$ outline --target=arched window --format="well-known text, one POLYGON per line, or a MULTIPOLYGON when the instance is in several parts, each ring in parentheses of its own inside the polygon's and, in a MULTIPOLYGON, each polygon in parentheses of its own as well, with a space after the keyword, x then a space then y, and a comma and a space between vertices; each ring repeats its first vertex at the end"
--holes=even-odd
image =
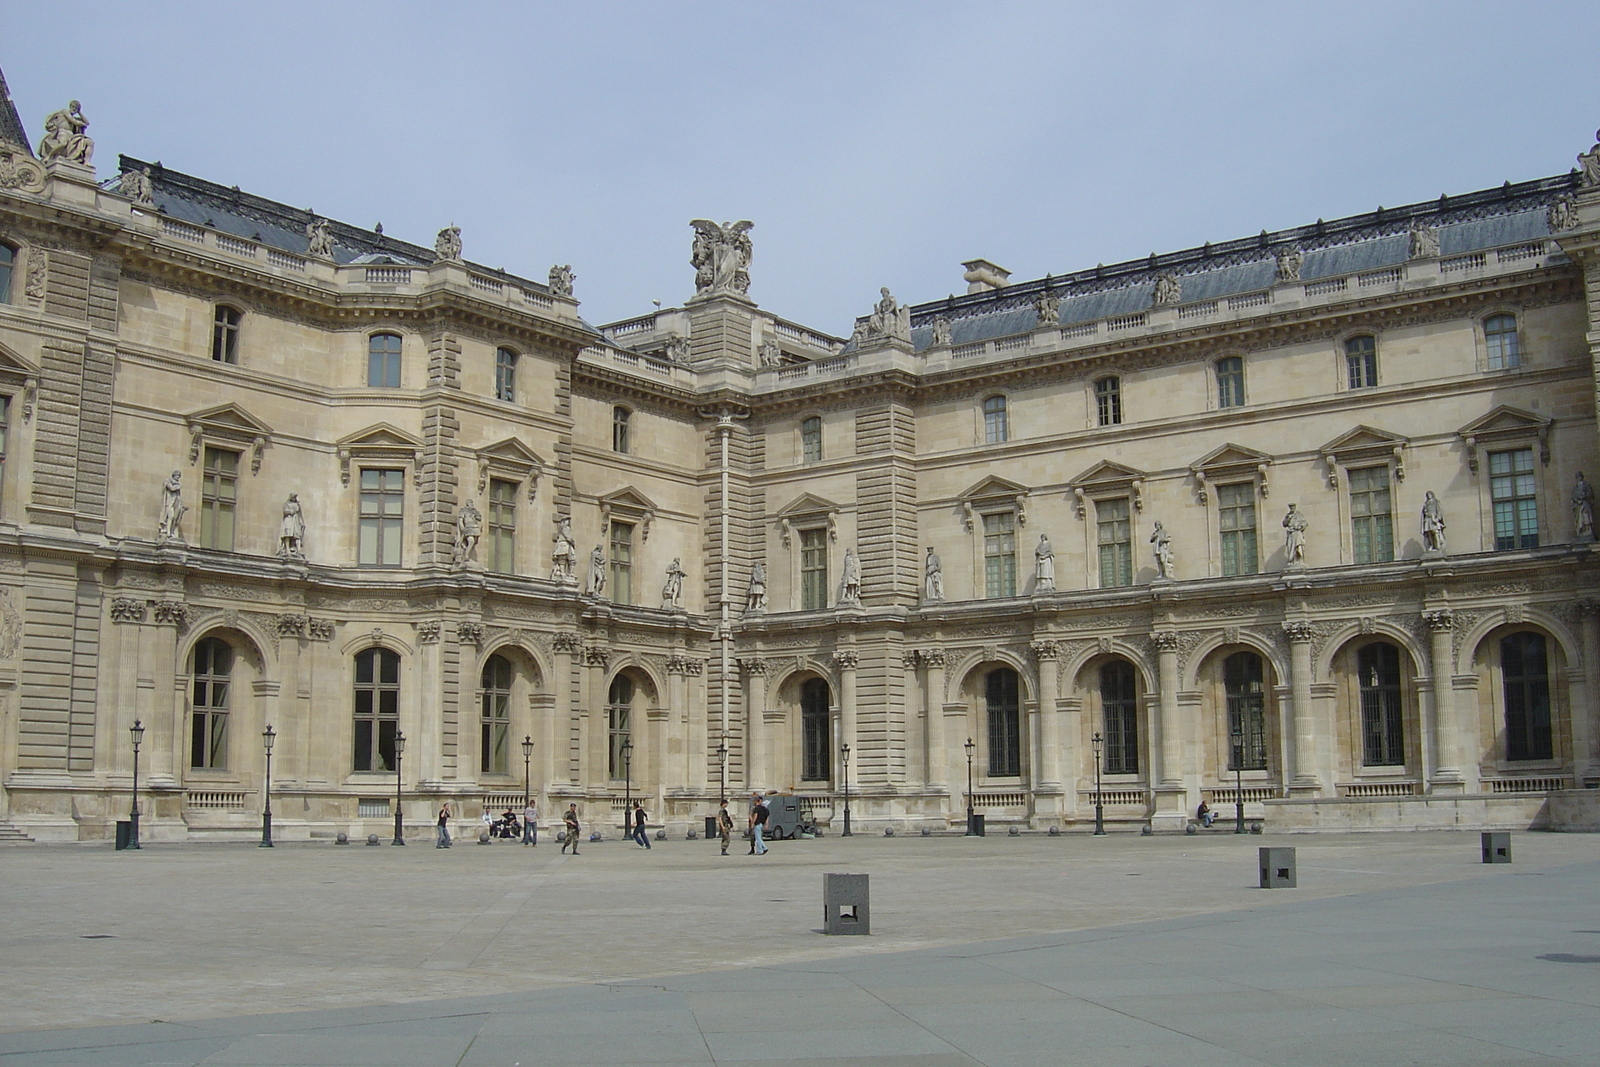
POLYGON ((1265 704, 1264 665, 1260 656, 1252 652, 1238 652, 1226 657, 1223 666, 1229 733, 1229 770, 1263 770, 1267 768, 1267 751, 1265 729, 1265 704))
POLYGON ((608 695, 608 774, 612 779, 622 779, 625 773, 623 748, 629 744, 631 736, 631 714, 635 688, 633 680, 626 675, 618 674, 611 684, 608 695))
POLYGON ((822 420, 817 415, 802 420, 801 428, 802 461, 808 464, 820 462, 823 457, 822 420))
POLYGON ((399 335, 391 333, 376 333, 369 338, 368 386, 376 388, 399 388, 401 381, 401 362, 402 340, 399 335))
POLYGON ((1120 393, 1120 378, 1113 376, 1100 379, 1095 382, 1095 390, 1098 422, 1099 426, 1121 425, 1122 421, 1122 409, 1120 393))
POLYGON ((1017 673, 1009 668, 999 668, 987 673, 985 685, 988 750, 988 776, 993 777, 1018 777, 1021 772, 1019 681, 1017 673))
POLYGON ((234 661, 234 649, 226 642, 216 637, 209 637, 197 642, 192 655, 192 695, 191 768, 224 769, 227 765, 227 741, 231 674, 234 661))
POLYGON ((1509 314, 1497 314, 1486 319, 1483 323, 1488 357, 1488 368, 1492 370, 1520 367, 1520 341, 1516 316, 1509 314))
POLYGON ((1391 644, 1379 642, 1362 647, 1357 654, 1358 687, 1360 696, 1363 742, 1363 761, 1366 766, 1400 766, 1404 764, 1403 730, 1401 704, 1399 649, 1391 644))
POLYGON ((613 451, 627 455, 631 451, 630 428, 631 412, 625 407, 619 405, 613 408, 613 451))
POLYGON ((390 772, 395 771, 395 736, 398 730, 398 712, 400 657, 397 653, 383 648, 371 648, 357 654, 355 658, 353 770, 357 771, 390 772))
POLYGON ((1344 344, 1347 366, 1348 385, 1350 389, 1372 388, 1378 384, 1375 337, 1368 335, 1360 335, 1346 340, 1344 344))
POLYGON ((1245 381, 1242 357, 1232 356, 1216 360, 1215 367, 1219 408, 1229 408, 1243 406, 1245 402, 1245 381))
POLYGON ((1009 438, 1007 399, 1003 394, 987 397, 983 402, 983 408, 985 444, 1005 443, 1009 438))
POLYGON ((1507 761, 1550 760, 1553 756, 1547 648, 1545 636, 1532 632, 1518 632, 1500 640, 1500 651, 1504 705, 1507 761))
POLYGON ((511 663, 501 655, 492 655, 485 664, 481 676, 481 715, 480 770, 486 774, 507 774, 509 770, 509 750, 511 691, 513 674, 511 663))
POLYGON ((16 250, 8 245, 0 244, 0 304, 10 302, 10 295, 11 281, 16 259, 16 250))
POLYGON ((1134 667, 1127 660, 1110 660, 1101 666, 1099 673, 1105 752, 1104 770, 1108 774, 1137 774, 1139 769, 1138 753, 1137 698, 1134 667))
POLYGON ((506 347, 499 347, 496 352, 495 377, 495 399, 512 402, 515 398, 515 377, 518 355, 514 350, 506 347))
POLYGON ((212 349, 212 357, 214 361, 231 364, 238 364, 238 347, 240 324, 242 320, 242 312, 232 307, 219 304, 214 309, 212 349))
POLYGON ((825 782, 830 780, 832 763, 830 696, 828 684, 822 678, 811 678, 802 683, 800 694, 803 753, 803 781, 825 782))

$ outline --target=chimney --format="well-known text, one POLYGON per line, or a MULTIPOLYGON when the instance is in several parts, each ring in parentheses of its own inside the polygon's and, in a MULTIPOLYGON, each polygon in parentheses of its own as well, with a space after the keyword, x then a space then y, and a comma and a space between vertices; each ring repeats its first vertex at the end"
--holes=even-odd
POLYGON ((967 294, 981 293, 1007 287, 1010 272, 985 259, 976 259, 962 264, 966 268, 963 278, 968 284, 967 294))

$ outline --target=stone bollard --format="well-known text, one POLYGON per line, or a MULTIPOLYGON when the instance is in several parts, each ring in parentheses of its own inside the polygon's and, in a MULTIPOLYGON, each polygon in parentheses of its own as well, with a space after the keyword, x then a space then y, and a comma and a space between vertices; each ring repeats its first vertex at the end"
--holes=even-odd
POLYGON ((691 829, 686 832, 686 840, 692 841, 697 839, 697 831, 691 829))
POLYGON ((1051 825, 1047 831, 1048 836, 1055 837, 1060 835, 1060 827, 1056 825, 1051 825))
POLYGON ((891 837, 891 838, 895 836, 895 830, 891 827, 886 827, 884 831, 884 836, 887 837, 891 837))
POLYGON ((335 844, 343 846, 349 844, 349 837, 347 833, 343 832, 336 833, 335 844))
POLYGON ((1020 836, 1020 829, 1016 826, 1012 826, 1008 828, 1008 836, 1015 837, 1020 836))
POLYGON ((1258 862, 1260 877, 1260 888, 1297 888, 1295 847, 1259 847, 1258 852, 1258 862))
POLYGON ((658 841, 665 841, 667 838, 667 833, 664 828, 656 832, 655 839, 658 841))
POLYGON ((869 876, 862 874, 826 873, 824 877, 825 933, 840 935, 870 935, 869 876))
POLYGON ((1510 833, 1501 831, 1482 831, 1481 838, 1482 862, 1486 864, 1495 863, 1511 863, 1510 833))
POLYGON ((477 840, 480 845, 490 844, 491 836, 488 830, 480 830, 477 836, 477 840))
POLYGON ((930 827, 922 827, 920 831, 921 836, 926 837, 930 837, 932 832, 930 827))
POLYGON ((375 846, 379 844, 379 838, 377 834, 369 834, 365 843, 369 846, 375 846))

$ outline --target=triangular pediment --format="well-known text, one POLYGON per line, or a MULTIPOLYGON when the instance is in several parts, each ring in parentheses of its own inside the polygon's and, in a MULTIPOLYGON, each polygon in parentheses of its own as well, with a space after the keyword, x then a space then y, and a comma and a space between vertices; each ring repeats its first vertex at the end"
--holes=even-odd
POLYGON ((1191 465, 1191 471, 1208 471, 1244 467, 1254 468, 1272 462, 1272 458, 1269 454, 1232 443, 1228 443, 1214 450, 1191 465))
POLYGON ((421 440, 387 423, 378 423, 340 439, 336 443, 340 449, 420 449, 424 446, 421 440))
POLYGON ((971 501, 991 498, 1027 496, 1031 491, 1028 487, 1001 477, 992 475, 982 479, 962 493, 957 499, 971 501))
POLYGON ((1389 450, 1409 443, 1407 438, 1365 425, 1361 425, 1337 437, 1322 447, 1321 451, 1325 454, 1332 454, 1369 449, 1389 450))
POLYGON ((251 437, 269 435, 273 432, 270 427, 237 404, 228 403, 188 414, 185 418, 189 424, 202 426, 211 431, 232 431, 238 434, 251 437))
POLYGON ((647 496, 631 486, 626 486, 598 498, 601 506, 613 510, 630 509, 642 512, 656 512, 656 506, 647 496))
POLYGON ((499 442, 477 449, 480 459, 496 461, 515 467, 532 468, 542 470, 545 465, 544 460, 534 451, 516 438, 508 438, 499 442))
POLYGON ((841 508, 839 504, 808 492, 802 494, 776 513, 777 517, 786 519, 800 516, 838 513, 841 508))
POLYGON ((39 372, 37 367, 24 358, 8 350, 4 346, 0 346, 0 374, 12 379, 37 377, 39 372))
POLYGON ((1539 433, 1549 426, 1549 421, 1523 409, 1502 405, 1463 427, 1457 432, 1463 436, 1479 436, 1513 434, 1520 432, 1539 433))
POLYGON ((1143 480, 1146 476, 1145 472, 1111 461, 1102 461, 1088 468, 1069 483, 1078 488, 1088 489, 1094 486, 1116 484, 1124 484, 1143 480))

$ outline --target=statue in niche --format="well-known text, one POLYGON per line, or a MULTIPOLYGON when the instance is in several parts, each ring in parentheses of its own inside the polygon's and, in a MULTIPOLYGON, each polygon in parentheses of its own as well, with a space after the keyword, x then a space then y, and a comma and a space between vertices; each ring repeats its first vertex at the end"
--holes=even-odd
POLYGON ((932 321, 932 347, 948 347, 952 344, 951 323, 944 315, 938 315, 932 321))
POLYGON ((1051 593, 1055 591, 1055 567, 1053 549, 1046 534, 1042 533, 1035 550, 1035 593, 1051 593))
POLYGON ((575 581, 576 545, 571 530, 569 517, 564 515, 557 518, 557 531, 553 538, 554 544, 552 555, 552 580, 571 582, 575 581))
POLYGON ((548 277, 548 287, 553 295, 563 297, 570 297, 573 293, 573 285, 576 276, 570 264, 551 266, 548 277))
POLYGON ((1156 521, 1149 541, 1153 546, 1159 579, 1173 580, 1173 553, 1170 534, 1166 531, 1160 521, 1156 521))
POLYGON ((910 308, 898 303, 887 287, 880 287, 881 297, 867 321, 867 338, 883 338, 910 343, 910 308))
POLYGON ((1299 281, 1303 255, 1298 245, 1290 245, 1280 249, 1275 253, 1276 281, 1280 283, 1299 281))
POLYGON ((662 608, 681 608, 681 598, 683 582, 687 572, 681 567, 681 557, 675 557, 667 569, 665 582, 662 593, 662 608))
POLYGON ((1421 512, 1421 535, 1425 552, 1437 554, 1446 552, 1446 525, 1442 511, 1442 506, 1432 490, 1426 492, 1425 499, 1421 512))
POLYGON ((153 184, 150 167, 124 172, 121 177, 118 188, 120 192, 134 203, 143 206, 153 206, 153 184))
POLYGON ((1305 535, 1309 524, 1303 513, 1298 511, 1297 504, 1290 503, 1282 525, 1286 532, 1286 542, 1285 549, 1287 565, 1301 564, 1305 563, 1305 535))
POLYGON ((453 225, 440 230, 436 236, 435 251, 437 261, 460 261, 462 257, 463 247, 461 236, 461 227, 453 225))
POLYGON ((66 108, 51 113, 45 120, 46 134, 39 146, 39 159, 46 163, 58 159, 87 165, 91 161, 95 142, 84 133, 89 121, 82 115, 80 102, 72 99, 66 108))
POLYGON ((767 605, 766 582, 766 570, 763 562, 757 560, 752 565, 747 592, 745 612, 749 614, 763 612, 767 605))
POLYGON ((944 591, 941 560, 932 546, 928 546, 925 562, 925 583, 924 598, 929 601, 942 601, 944 597, 944 591))
POLYGON ((1041 292, 1034 301, 1034 306, 1036 313, 1036 322, 1038 326, 1053 326, 1059 323, 1060 300, 1051 292, 1041 292))
POLYGON ((1587 152, 1581 154, 1576 158, 1579 165, 1581 186, 1588 188, 1600 186, 1600 130, 1596 130, 1597 143, 1587 152))
POLYGON ((1577 473, 1571 498, 1572 502, 1575 533, 1577 540, 1590 541, 1595 540, 1594 527, 1594 514, 1593 510, 1594 492, 1592 485, 1586 481, 1583 471, 1577 473))
POLYGON ((1409 232, 1409 257, 1413 259, 1438 257, 1440 253, 1439 237, 1437 229, 1420 220, 1413 220, 1409 232))
POLYGON ((175 469, 162 486, 162 500, 157 539, 161 543, 172 541, 182 543, 184 539, 181 530, 181 522, 186 509, 181 497, 181 471, 175 469))
POLYGON ((306 224, 305 231, 308 243, 307 248, 307 256, 329 259, 333 257, 333 243, 328 220, 319 218, 315 218, 306 224))
POLYGON ((457 564, 476 562, 476 551, 482 528, 482 516, 472 500, 468 499, 462 505, 458 511, 456 526, 456 538, 454 559, 457 564))
POLYGON ((589 567, 585 593, 590 596, 598 598, 602 596, 606 582, 606 561, 602 545, 597 544, 593 549, 589 558, 589 567))
POLYGON ((1570 194, 1566 194, 1551 203, 1547 209, 1547 226, 1553 234, 1574 228, 1579 224, 1574 199, 1570 194))
POLYGON ((305 532, 305 523, 297 493, 290 493, 283 506, 280 527, 280 541, 279 556, 285 559, 301 560, 305 558, 303 549, 305 532))
POLYGON ((859 557, 852 546, 846 550, 843 567, 842 593, 839 604, 860 606, 861 580, 859 557))
POLYGON ((1181 300, 1182 290, 1182 285, 1177 277, 1168 273, 1164 273, 1157 276, 1152 295, 1152 305, 1160 307, 1176 304, 1181 300))
POLYGON ((696 294, 729 294, 746 295, 749 287, 748 267, 752 257, 753 247, 748 235, 754 224, 747 220, 719 225, 708 220, 694 220, 690 223, 696 232, 691 251, 691 264, 696 270, 696 294))

